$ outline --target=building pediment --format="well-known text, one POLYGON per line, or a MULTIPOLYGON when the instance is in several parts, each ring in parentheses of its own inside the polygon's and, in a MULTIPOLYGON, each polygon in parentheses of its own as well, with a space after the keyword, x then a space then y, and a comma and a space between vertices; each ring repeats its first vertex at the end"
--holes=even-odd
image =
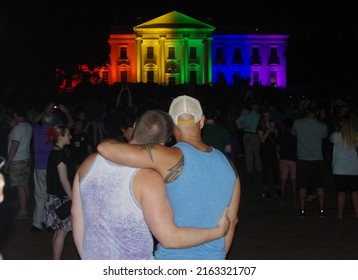
POLYGON ((213 32, 215 29, 215 27, 195 19, 183 14, 176 11, 171 12, 166 14, 148 21, 136 26, 133 28, 135 32, 143 30, 156 29, 175 30, 177 31, 181 29, 192 29, 199 30, 202 32, 213 32))
POLYGON ((250 85, 259 84, 265 86, 286 87, 286 49, 288 36, 283 34, 233 33, 216 33, 218 28, 176 11, 173 11, 132 27, 132 34, 119 32, 112 32, 108 41, 111 47, 111 52, 110 56, 111 66, 107 74, 109 83, 121 82, 154 83, 163 85, 187 84, 192 83, 200 85, 225 82, 230 85, 240 84, 242 79, 248 80, 250 85))

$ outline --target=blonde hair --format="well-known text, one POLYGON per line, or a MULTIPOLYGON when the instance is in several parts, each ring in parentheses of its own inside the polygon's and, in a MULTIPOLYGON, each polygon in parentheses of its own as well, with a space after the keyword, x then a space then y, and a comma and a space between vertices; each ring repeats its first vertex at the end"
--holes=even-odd
POLYGON ((358 132, 355 128, 354 123, 352 119, 349 115, 346 115, 341 118, 340 123, 340 130, 341 134, 342 142, 344 146, 350 149, 355 149, 358 145, 358 132))

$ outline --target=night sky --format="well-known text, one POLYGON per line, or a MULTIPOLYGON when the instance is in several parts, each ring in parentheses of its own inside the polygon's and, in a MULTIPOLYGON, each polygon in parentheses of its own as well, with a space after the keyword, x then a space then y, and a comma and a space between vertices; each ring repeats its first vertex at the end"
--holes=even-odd
POLYGON ((351 6, 337 7, 338 3, 327 4, 319 8, 313 8, 301 2, 287 1, 286 6, 278 6, 272 1, 261 6, 254 1, 247 2, 219 0, 217 5, 202 4, 210 1, 150 1, 144 6, 131 1, 127 3, 120 1, 110 7, 102 6, 101 0, 94 5, 89 2, 81 6, 74 2, 76 6, 50 1, 45 4, 9 4, 5 7, 0 7, 0 56, 2 68, 0 81, 1 87, 26 80, 29 84, 36 83, 35 77, 48 77, 49 81, 53 74, 52 69, 57 65, 64 67, 69 64, 80 63, 89 59, 100 60, 107 55, 106 43, 111 25, 119 24, 134 26, 174 10, 215 26, 248 26, 273 30, 282 30, 289 35, 287 54, 287 73, 288 85, 310 85, 339 87, 343 86, 355 86, 357 82, 355 67, 358 62, 358 11, 351 6), (28 79, 24 78, 22 69, 27 70, 28 79))

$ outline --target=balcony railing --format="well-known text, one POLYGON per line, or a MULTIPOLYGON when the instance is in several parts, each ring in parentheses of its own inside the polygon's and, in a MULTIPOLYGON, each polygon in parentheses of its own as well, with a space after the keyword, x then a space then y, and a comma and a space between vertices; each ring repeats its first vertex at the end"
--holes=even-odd
POLYGON ((220 57, 222 58, 215 58, 214 63, 213 61, 214 65, 226 65, 226 58, 224 57, 220 57))
POLYGON ((118 66, 121 65, 125 64, 126 65, 130 66, 130 60, 128 59, 118 59, 118 66))
POLYGON ((232 60, 232 64, 235 65, 243 65, 244 63, 244 62, 242 58, 235 58, 232 60))
POLYGON ((280 65, 280 61, 279 57, 270 57, 268 61, 269 66, 271 64, 275 64, 280 65))
POLYGON ((198 57, 192 58, 189 57, 189 64, 200 64, 200 59, 198 57))
POLYGON ((250 61, 250 65, 256 65, 254 64, 261 65, 262 65, 262 59, 259 57, 252 57, 250 61))

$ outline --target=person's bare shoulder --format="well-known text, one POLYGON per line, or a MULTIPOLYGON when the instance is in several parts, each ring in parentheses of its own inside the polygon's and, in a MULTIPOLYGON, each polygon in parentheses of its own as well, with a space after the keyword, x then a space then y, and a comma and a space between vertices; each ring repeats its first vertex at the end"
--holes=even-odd
POLYGON ((149 169, 143 168, 137 172, 133 181, 133 186, 138 186, 141 188, 146 187, 144 188, 149 188, 153 189, 157 187, 158 186, 164 186, 164 182, 162 177, 160 173, 153 169, 149 169))
POLYGON ((163 192, 165 192, 165 187, 163 179, 160 173, 153 169, 141 168, 135 175, 133 179, 132 186, 132 190, 135 198, 138 203, 142 206, 142 199, 146 197, 159 195, 163 192))
POLYGON ((80 166, 78 170, 79 180, 81 180, 87 173, 89 169, 93 163, 94 160, 97 155, 97 153, 93 153, 86 157, 86 158, 80 166))
POLYGON ((159 172, 153 169, 149 168, 142 168, 137 172, 136 176, 144 178, 147 177, 149 178, 150 177, 156 178, 158 175, 160 179, 163 180, 159 172))

